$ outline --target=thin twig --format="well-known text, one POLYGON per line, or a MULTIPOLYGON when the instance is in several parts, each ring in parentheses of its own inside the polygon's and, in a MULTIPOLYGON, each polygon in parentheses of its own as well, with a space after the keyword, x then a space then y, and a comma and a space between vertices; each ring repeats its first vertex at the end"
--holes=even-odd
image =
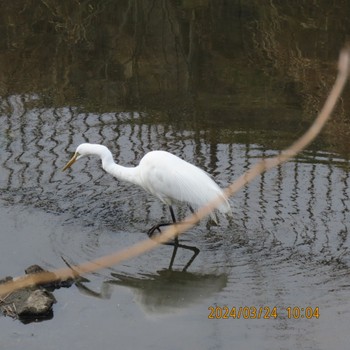
MULTIPOLYGON (((159 244, 164 243, 183 233, 193 226, 201 219, 208 215, 217 207, 221 204, 222 200, 219 198, 202 207, 194 214, 185 219, 180 225, 175 225, 171 226, 154 240, 145 240, 113 254, 69 268, 64 268, 56 270, 52 272, 45 272, 21 277, 15 281, 11 281, 0 285, 0 296, 10 292, 14 290, 36 284, 46 283, 69 278, 76 278, 76 271, 81 274, 88 273, 117 264, 125 260, 130 259, 157 247, 159 244), (54 274, 57 278, 52 278, 54 274), (75 272, 71 272, 73 268, 75 272)), ((264 172, 285 162, 296 155, 315 139, 330 116, 341 94, 349 75, 350 47, 343 49, 340 55, 338 67, 338 76, 321 112, 306 133, 302 136, 288 148, 275 157, 262 160, 241 176, 225 190, 227 197, 231 196, 258 176, 264 172)))

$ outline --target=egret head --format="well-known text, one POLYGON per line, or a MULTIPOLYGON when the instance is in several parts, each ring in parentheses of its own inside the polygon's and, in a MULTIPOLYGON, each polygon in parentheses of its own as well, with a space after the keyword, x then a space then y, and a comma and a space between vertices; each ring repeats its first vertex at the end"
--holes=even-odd
POLYGON ((74 162, 84 156, 89 155, 98 155, 100 158, 109 159, 109 158, 113 160, 110 152, 107 147, 97 144, 83 143, 78 146, 76 150, 74 155, 64 167, 61 171, 64 171, 70 167, 71 167, 74 162))
POLYGON ((73 156, 64 167, 62 170, 63 171, 64 171, 70 167, 79 159, 83 156, 87 154, 87 153, 84 146, 86 144, 82 144, 78 146, 74 155, 73 156))

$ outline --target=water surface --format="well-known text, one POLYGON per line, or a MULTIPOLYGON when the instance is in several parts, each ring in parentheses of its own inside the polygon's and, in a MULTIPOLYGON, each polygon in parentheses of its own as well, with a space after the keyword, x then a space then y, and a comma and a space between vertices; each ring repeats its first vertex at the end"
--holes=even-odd
MULTIPOLYGON (((103 143, 108 146, 120 164, 134 167, 146 152, 156 149, 167 150, 211 173, 221 187, 225 187, 262 158, 275 156, 305 130, 321 105, 335 75, 336 43, 341 43, 349 21, 340 15, 343 11, 318 6, 319 17, 305 5, 298 10, 273 4, 263 7, 222 2, 198 1, 189 6, 140 1, 110 4, 81 3, 80 13, 72 2, 64 2, 60 5, 45 1, 32 9, 7 5, 6 12, 12 16, 17 32, 6 19, 4 26, 9 40, 1 43, 2 74, 0 109, 0 217, 1 221, 0 276, 21 275, 27 266, 36 263, 47 269, 62 267, 64 259, 73 264, 91 260, 145 239, 148 228, 169 218, 168 209, 143 190, 116 180, 102 170, 97 158, 82 159, 64 174, 61 169, 81 142, 103 143), (329 29, 319 27, 322 12, 329 15, 329 29), (316 39, 312 49, 305 42, 316 39), (282 40, 289 34, 292 40, 282 40)), ((293 160, 259 177, 230 200, 234 214, 232 218, 220 217, 219 226, 205 219, 181 238, 201 251, 187 271, 181 271, 192 255, 187 251, 178 251, 172 272, 168 270, 172 248, 163 246, 136 258, 87 276, 91 282, 55 291, 54 319, 26 325, 1 316, 0 346, 7 349, 57 349, 67 346, 77 349, 116 348, 173 349, 182 348, 205 349, 280 349, 301 348, 314 349, 345 348, 349 341, 349 243, 350 173, 346 106, 348 102, 346 93, 332 121, 315 143, 293 160), (222 319, 221 307, 278 310, 266 318, 243 314, 222 319), (290 317, 287 307, 304 309, 298 318, 290 317), (210 306, 219 313, 210 319, 210 306), (308 319, 305 308, 314 312, 308 319)), ((181 219, 188 214, 186 207, 176 207, 176 215, 181 219)))

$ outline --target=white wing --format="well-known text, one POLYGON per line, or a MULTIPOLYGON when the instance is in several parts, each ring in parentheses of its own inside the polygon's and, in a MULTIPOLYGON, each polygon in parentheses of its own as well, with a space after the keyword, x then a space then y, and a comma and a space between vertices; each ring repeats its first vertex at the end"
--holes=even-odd
POLYGON ((224 213, 230 213, 231 209, 229 204, 222 191, 216 183, 202 170, 170 153, 163 151, 154 151, 147 154, 140 162, 139 169, 143 187, 165 203, 170 205, 176 201, 185 202, 199 207, 206 204, 219 196, 225 198, 225 202, 219 206, 219 210, 224 213))

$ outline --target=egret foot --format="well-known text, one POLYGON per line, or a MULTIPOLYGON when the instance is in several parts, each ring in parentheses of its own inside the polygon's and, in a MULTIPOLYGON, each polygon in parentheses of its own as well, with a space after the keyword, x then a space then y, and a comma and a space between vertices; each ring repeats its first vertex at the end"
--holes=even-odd
MULTIPOLYGON (((178 237, 175 237, 174 241, 166 242, 162 244, 172 246, 174 247, 172 255, 168 269, 172 270, 173 265, 176 255, 178 247, 179 248, 190 250, 193 252, 193 255, 185 266, 182 271, 186 271, 191 264, 199 253, 200 251, 197 247, 193 246, 186 245, 179 243, 179 241, 178 237)), ((172 225, 172 223, 165 223, 161 224, 158 224, 152 227, 147 233, 147 234, 151 240, 154 236, 156 231, 158 231, 160 235, 161 231, 160 227, 172 225)))
POLYGON ((180 244, 178 238, 176 237, 174 241, 175 242, 168 242, 167 241, 168 245, 173 245, 174 247, 173 253, 171 259, 168 270, 171 270, 174 262, 177 251, 178 248, 182 248, 184 249, 191 250, 193 253, 192 257, 190 259, 183 269, 182 270, 182 271, 186 271, 187 269, 192 263, 200 251, 197 247, 193 246, 183 245, 185 244, 180 244))
POLYGON ((155 234, 155 231, 158 231, 160 235, 161 234, 161 230, 160 227, 172 225, 174 223, 163 223, 155 225, 152 228, 147 231, 147 233, 148 237, 152 239, 152 238, 155 234))

